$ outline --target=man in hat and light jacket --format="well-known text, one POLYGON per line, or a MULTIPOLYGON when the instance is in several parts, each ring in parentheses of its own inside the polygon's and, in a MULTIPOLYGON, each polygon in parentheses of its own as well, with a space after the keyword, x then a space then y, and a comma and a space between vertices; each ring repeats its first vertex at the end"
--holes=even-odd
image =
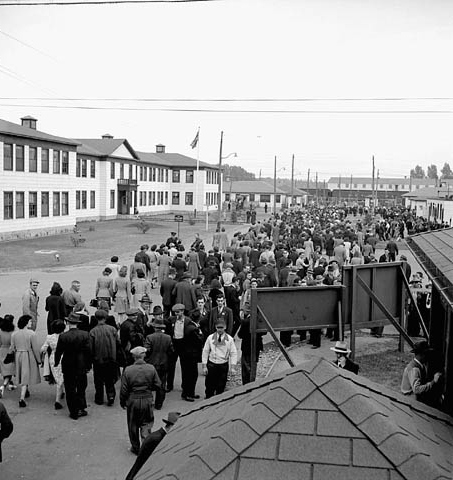
POLYGON ((132 453, 138 454, 140 447, 140 437, 144 440, 151 432, 154 421, 153 404, 153 396, 152 391, 158 391, 161 387, 161 382, 155 368, 144 360, 147 349, 141 346, 133 348, 130 352, 134 359, 134 364, 125 368, 122 375, 120 395, 120 404, 123 409, 127 409, 127 421, 132 453))
POLYGON ((87 405, 85 393, 87 386, 87 373, 91 368, 91 358, 90 337, 88 332, 76 328, 80 322, 79 316, 71 312, 66 320, 69 326, 69 331, 60 334, 55 353, 55 367, 59 365, 61 359, 66 395, 66 401, 70 414, 70 418, 76 420, 80 417, 87 415, 86 409, 87 405))
POLYGON ((155 407, 156 411, 162 408, 165 398, 165 389, 166 385, 169 360, 174 352, 171 337, 165 333, 166 327, 163 317, 163 309, 159 306, 155 306, 152 314, 154 318, 152 325, 155 330, 156 331, 146 337, 144 345, 147 351, 146 358, 146 362, 154 366, 158 374, 162 384, 161 389, 156 392, 155 407))
POLYGON ((180 414, 179 412, 170 412, 167 419, 162 419, 165 425, 158 430, 148 435, 142 444, 136 461, 127 475, 125 480, 133 480, 139 471, 159 444, 179 418, 180 414))
POLYGON ((37 293, 37 290, 40 282, 35 278, 31 278, 29 282, 29 288, 25 292, 22 298, 23 315, 31 315, 31 329, 36 332, 38 317, 38 309, 39 297, 37 293))
POLYGON ((334 347, 329 348, 336 353, 336 359, 333 363, 338 367, 352 372, 358 374, 359 369, 359 365, 350 360, 348 356, 352 351, 347 347, 346 342, 342 341, 337 341, 334 347))
POLYGON ((401 392, 405 395, 415 395, 416 400, 429 405, 434 406, 438 405, 440 396, 439 385, 443 373, 436 372, 432 380, 428 380, 428 356, 433 351, 426 340, 422 340, 415 343, 412 350, 414 357, 404 369, 401 385, 401 392))

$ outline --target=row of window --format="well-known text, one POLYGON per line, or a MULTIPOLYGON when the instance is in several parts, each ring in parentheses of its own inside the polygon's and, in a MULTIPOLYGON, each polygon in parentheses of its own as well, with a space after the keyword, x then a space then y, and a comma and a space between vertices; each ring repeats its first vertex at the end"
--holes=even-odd
POLYGON ((218 171, 211 170, 207 170, 206 173, 206 183, 209 184, 218 184, 218 171))
MULTIPOLYGON (((159 182, 164 182, 168 183, 169 179, 169 173, 168 169, 153 167, 140 166, 139 171, 139 177, 140 181, 159 182)), ((115 178, 114 173, 114 162, 111 162, 111 178, 115 178)), ((173 183, 177 177, 179 183, 179 169, 175 178, 175 171, 173 171, 173 183)), ((122 178, 121 175, 121 163, 120 166, 120 178, 122 178)), ((189 183, 193 183, 193 181, 189 183)), ((193 171, 192 174, 193 177, 193 171)))
POLYGON ((26 218, 27 208, 28 205, 28 214, 27 218, 37 218, 39 213, 41 217, 50 217, 50 199, 52 198, 52 208, 53 216, 69 215, 69 192, 52 192, 52 197, 50 192, 40 192, 40 212, 38 212, 38 192, 28 192, 28 199, 25 192, 4 192, 3 201, 4 209, 3 220, 26 218))
MULTIPOLYGON (((158 191, 152 191, 148 192, 139 192, 139 206, 145 206, 150 205, 148 206, 159 205, 168 205, 168 192, 158 191)), ((110 192, 114 192, 113 190, 110 192)))
MULTIPOLYGON (((87 203, 87 191, 83 191, 77 190, 76 193, 76 210, 86 209, 88 208, 87 203)), ((96 192, 92 190, 92 191, 89 192, 90 196, 90 204, 89 208, 92 209, 96 208, 96 192)))
MULTIPOLYGON (((3 148, 3 167, 5 171, 10 171, 25 172, 25 146, 4 143, 3 148)), ((52 152, 52 173, 57 174, 69 174, 69 151, 54 150, 52 152)), ((28 146, 28 172, 38 172, 38 151, 37 147, 28 146)), ((41 148, 40 151, 40 173, 50 173, 50 149, 41 148)))
MULTIPOLYGON (((398 190, 409 190, 409 185, 401 184, 402 185, 396 184, 390 184, 378 183, 379 189, 398 190)), ((361 184, 360 188, 357 184, 351 184, 347 183, 345 184, 337 184, 337 188, 343 188, 347 189, 352 188, 357 189, 357 188, 367 189, 371 190, 371 185, 369 184, 361 184)), ((420 188, 420 185, 416 185, 415 188, 418 189, 420 188)), ((428 187, 431 185, 425 185, 421 187, 428 187)))
POLYGON ((96 164, 95 160, 89 160, 81 158, 77 158, 76 161, 76 177, 86 177, 88 176, 87 171, 87 166, 89 162, 90 168, 90 177, 95 179, 96 175, 96 164))

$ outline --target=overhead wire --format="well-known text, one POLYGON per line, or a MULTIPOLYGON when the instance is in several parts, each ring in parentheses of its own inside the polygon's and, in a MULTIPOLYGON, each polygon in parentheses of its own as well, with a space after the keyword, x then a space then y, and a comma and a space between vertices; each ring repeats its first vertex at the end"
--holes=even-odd
POLYGON ((35 0, 21 0, 13 1, 9 0, 5 1, 0 1, 0 7, 3 6, 62 6, 85 5, 113 5, 130 4, 175 3, 189 3, 212 2, 217 2, 223 0, 77 0, 67 0, 69 1, 59 0, 54 1, 50 0, 37 1, 35 0))

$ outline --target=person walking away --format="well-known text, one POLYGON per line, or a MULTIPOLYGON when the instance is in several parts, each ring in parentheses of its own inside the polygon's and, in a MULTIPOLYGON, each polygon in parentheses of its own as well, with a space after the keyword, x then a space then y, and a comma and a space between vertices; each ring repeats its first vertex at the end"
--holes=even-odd
POLYGON ((115 306, 114 310, 117 314, 118 318, 118 325, 120 325, 127 319, 126 312, 130 307, 132 298, 131 288, 131 284, 130 280, 127 276, 127 266, 122 266, 119 271, 118 277, 114 280, 113 289, 115 301, 115 306))
POLYGON ((66 314, 67 318, 73 311, 74 306, 78 303, 83 303, 82 298, 80 293, 81 283, 77 280, 72 280, 70 289, 63 292, 63 299, 65 304, 66 314))
POLYGON ((49 293, 49 295, 46 299, 45 304, 45 309, 48 313, 47 320, 47 332, 50 336, 53 332, 52 327, 52 323, 56 320, 62 320, 64 323, 64 318, 66 317, 66 313, 65 304, 62 296, 63 290, 61 286, 58 282, 54 282, 49 293))
POLYGON ((235 346, 233 338, 225 332, 226 328, 226 322, 220 317, 216 322, 216 332, 209 336, 203 348, 202 357, 203 372, 206 376, 205 383, 205 388, 206 398, 210 398, 215 395, 223 393, 225 389, 229 370, 234 371, 237 361, 237 350, 235 346))
POLYGON ((153 312, 154 320, 152 325, 156 331, 146 337, 144 345, 147 351, 146 358, 145 357, 146 362, 154 366, 161 381, 161 388, 156 391, 155 407, 156 411, 161 409, 165 400, 166 393, 165 388, 167 380, 167 376, 169 360, 173 354, 174 351, 170 335, 165 333, 166 328, 166 324, 164 323, 162 307, 156 306, 153 312))
POLYGON ((55 367, 61 363, 66 393, 66 400, 70 418, 74 420, 87 415, 86 409, 87 405, 85 393, 87 386, 87 373, 91 368, 91 360, 90 337, 88 332, 78 329, 77 326, 80 320, 77 314, 71 313, 67 318, 69 329, 67 332, 62 333, 59 337, 55 354, 55 367))
POLYGON ((119 367, 117 361, 117 356, 118 352, 121 348, 115 327, 106 324, 107 314, 104 310, 98 310, 94 313, 98 323, 90 332, 90 339, 91 353, 93 364, 93 375, 95 390, 95 403, 102 406, 104 402, 104 386, 106 393, 108 406, 113 406, 116 394, 115 384, 119 377, 119 367))
POLYGON ((1 448, 3 440, 9 437, 13 431, 13 424, 11 420, 3 403, 0 401, 0 463, 2 463, 2 448, 1 448))
POLYGON ((51 384, 56 384, 56 394, 54 406, 55 410, 59 410, 63 408, 61 401, 64 395, 64 380, 61 365, 55 367, 55 354, 59 336, 64 332, 66 326, 64 320, 56 320, 52 323, 53 333, 47 336, 45 341, 41 348, 41 354, 44 355, 44 364, 45 366, 43 374, 45 379, 51 384), (46 371, 46 366, 48 363, 48 370, 46 371), (46 377, 47 371, 48 373, 47 378, 46 377))
POLYGON ((95 290, 95 298, 99 301, 103 300, 107 302, 110 310, 112 304, 113 288, 113 279, 111 276, 112 271, 109 267, 105 267, 102 273, 101 277, 97 278, 95 290))
POLYGON ((154 421, 153 404, 153 391, 161 389, 161 382, 154 367, 144 361, 146 352, 146 348, 139 346, 130 350, 134 360, 133 364, 125 368, 121 379, 120 404, 123 409, 127 409, 127 421, 129 437, 131 444, 131 452, 138 455, 140 447, 140 437, 144 440, 151 432, 154 421))
POLYGON ((133 364, 133 358, 130 351, 137 346, 143 346, 144 338, 144 333, 140 326, 137 322, 139 310, 136 308, 131 308, 126 312, 127 318, 120 326, 120 336, 121 346, 125 354, 127 366, 133 364))
POLYGON ((12 333, 11 340, 11 351, 15 352, 16 380, 21 387, 19 407, 26 407, 25 398, 29 398, 30 394, 28 389, 29 385, 37 384, 41 382, 39 368, 41 362, 40 355, 40 351, 36 335, 34 331, 27 327, 31 326, 32 319, 30 315, 23 315, 18 320, 18 329, 12 333))
POLYGON ((35 278, 31 278, 29 282, 29 287, 24 293, 22 300, 22 305, 23 315, 29 315, 31 318, 31 324, 30 328, 34 331, 36 331, 38 318, 38 309, 39 297, 37 291, 39 285, 39 281, 35 278))
POLYGON ((164 318, 168 319, 170 317, 171 313, 172 306, 176 303, 173 291, 176 284, 175 276, 175 272, 173 268, 171 268, 168 274, 168 277, 161 282, 160 289, 160 294, 162 298, 162 306, 164 313, 164 318))
POLYGON ((14 390, 17 388, 12 379, 16 372, 16 366, 14 361, 6 364, 4 362, 5 358, 11 350, 11 337, 15 327, 13 322, 14 318, 13 315, 7 314, 0 323, 0 373, 3 379, 3 383, 0 387, 0 398, 2 398, 7 388, 10 391, 14 390))
POLYGON ((125 480, 133 480, 143 466, 149 458, 155 449, 176 422, 180 415, 180 412, 169 412, 167 419, 163 419, 165 426, 147 436, 141 445, 136 461, 128 473, 125 480))

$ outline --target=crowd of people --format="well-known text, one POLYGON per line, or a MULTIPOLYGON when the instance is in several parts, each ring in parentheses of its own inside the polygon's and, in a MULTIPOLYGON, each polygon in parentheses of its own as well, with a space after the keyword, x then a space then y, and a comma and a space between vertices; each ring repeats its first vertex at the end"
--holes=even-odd
MULTIPOLYGON (((55 386, 55 409, 60 410, 65 396, 70 418, 74 420, 87 415, 86 403, 87 372, 92 369, 96 404, 113 406, 117 395, 115 385, 120 379, 119 403, 127 412, 127 422, 132 452, 140 456, 140 446, 151 433, 154 420, 153 409, 162 409, 167 394, 174 389, 176 366, 179 358, 181 370, 181 399, 192 403, 201 397, 196 394, 199 362, 205 377, 205 399, 221 393, 226 389, 227 380, 240 358, 242 384, 251 381, 251 343, 250 322, 252 289, 266 287, 289 287, 342 284, 342 266, 406 260, 399 252, 398 243, 417 222, 409 210, 384 211, 379 219, 369 219, 363 213, 352 219, 345 208, 312 206, 282 212, 262 221, 255 221, 242 232, 236 232, 230 239, 223 228, 217 229, 211 245, 205 245, 198 234, 187 249, 174 231, 161 245, 142 245, 130 265, 122 265, 114 255, 97 278, 92 300, 83 302, 80 292, 80 281, 74 280, 66 291, 56 281, 45 301, 48 334, 44 343, 39 346, 36 335, 39 279, 32 278, 22 300, 22 313, 15 327, 13 315, 4 315, 0 323, 0 365, 3 383, 0 389, 0 397, 20 386, 19 406, 24 409, 32 385, 41 382, 40 365, 44 379, 55 386), (376 243, 385 241, 385 253, 376 259, 376 243), (153 305, 152 296, 160 293, 160 305, 153 305), (97 310, 89 316, 87 305, 97 310), (241 340, 238 353, 235 337, 241 340)), ((297 334, 314 348, 320 348, 322 335, 338 343, 332 349, 337 355, 336 366, 358 372, 358 366, 346 358, 350 350, 334 330, 298 330, 297 334)), ((289 347, 294 331, 280 332, 280 342, 289 347)), ((257 335, 256 362, 263 347, 261 335, 257 335)), ((371 332, 377 336, 382 335, 382 327, 375 327, 371 332)))

